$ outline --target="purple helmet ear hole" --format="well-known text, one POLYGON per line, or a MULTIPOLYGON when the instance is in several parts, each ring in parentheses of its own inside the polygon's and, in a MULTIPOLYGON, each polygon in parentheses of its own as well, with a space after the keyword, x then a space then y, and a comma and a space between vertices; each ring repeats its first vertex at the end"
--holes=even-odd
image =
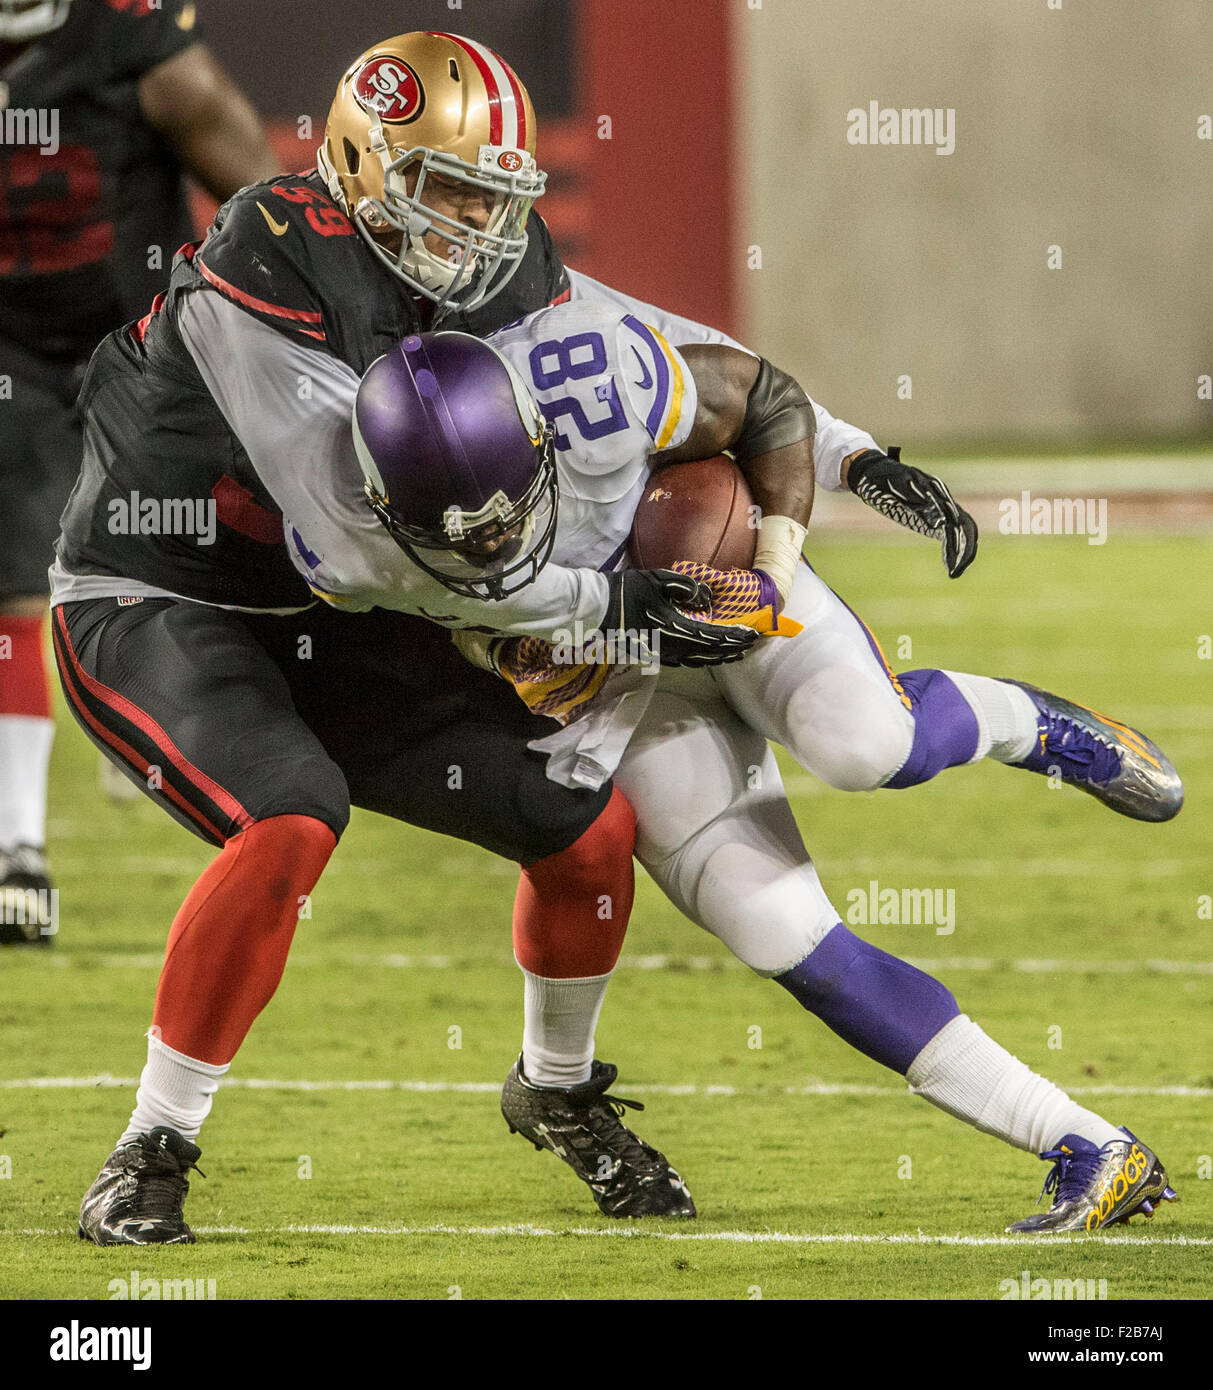
POLYGON ((440 388, 434 374, 425 368, 418 370, 415 375, 415 381, 417 389, 420 395, 428 399, 438 396, 440 388))

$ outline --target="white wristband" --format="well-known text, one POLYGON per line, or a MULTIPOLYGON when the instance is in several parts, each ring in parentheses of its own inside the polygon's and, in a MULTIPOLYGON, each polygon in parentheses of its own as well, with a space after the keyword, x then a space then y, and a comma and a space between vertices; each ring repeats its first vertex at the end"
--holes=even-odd
POLYGON ((807 533, 807 528, 789 517, 776 515, 764 515, 759 525, 753 568, 762 570, 772 577, 782 602, 786 603, 791 591, 805 538, 807 533))

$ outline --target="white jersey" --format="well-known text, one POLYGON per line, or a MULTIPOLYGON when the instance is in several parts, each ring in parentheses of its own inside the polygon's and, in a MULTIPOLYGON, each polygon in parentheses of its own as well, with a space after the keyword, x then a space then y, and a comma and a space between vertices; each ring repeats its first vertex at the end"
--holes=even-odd
MULTIPOLYGON (((344 363, 295 345, 218 296, 195 294, 181 308, 182 336, 210 390, 284 516, 284 536, 292 562, 318 597, 349 612, 380 606, 418 614, 448 627, 481 626, 556 639, 573 623, 593 628, 605 612, 608 590, 603 574, 620 564, 653 453, 683 443, 698 407, 694 383, 680 355, 654 330, 614 306, 568 304, 546 309, 504 329, 490 341, 516 366, 556 430, 561 501, 555 554, 532 583, 497 603, 454 594, 410 561, 365 505, 350 423, 360 378, 344 363), (307 401, 299 401, 296 382, 310 383, 307 401)), ((62 573, 55 576, 55 601, 120 594, 171 596, 134 581, 62 573)))
MULTIPOLYGON (((505 632, 554 638, 574 621, 593 628, 606 611, 607 581, 590 566, 545 565, 533 583, 496 603, 455 594, 411 562, 366 505, 350 422, 361 378, 345 362, 291 342, 216 294, 194 293, 183 303, 179 320, 183 338, 210 392, 283 515, 283 535, 292 562, 316 595, 344 611, 363 611, 378 606, 416 614, 450 627, 491 626, 505 632)), ((139 582, 107 576, 74 576, 60 570, 52 575, 54 602, 118 595, 177 597, 139 582)))
POLYGON ((555 430, 560 499, 554 563, 611 572, 623 563, 633 517, 651 471, 652 454, 681 445, 690 432, 697 410, 696 384, 681 356, 658 331, 635 316, 600 304, 570 303, 542 310, 499 331, 487 339, 518 370, 555 430))

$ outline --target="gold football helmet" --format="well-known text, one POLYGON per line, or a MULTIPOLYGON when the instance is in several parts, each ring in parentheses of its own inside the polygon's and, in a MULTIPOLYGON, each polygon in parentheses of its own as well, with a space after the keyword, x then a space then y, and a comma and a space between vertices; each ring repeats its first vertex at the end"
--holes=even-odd
POLYGON ((529 96, 511 68, 493 51, 475 41, 444 33, 416 32, 389 38, 356 58, 340 80, 316 160, 333 198, 342 206, 374 252, 411 288, 443 309, 457 302, 461 310, 483 303, 504 286, 521 260, 527 246, 526 224, 533 200, 542 194, 547 177, 535 164, 535 117, 529 96), (492 194, 492 210, 483 231, 436 211, 425 199, 426 180, 435 177, 462 183, 492 194), (446 246, 446 256, 437 255, 425 245, 426 234, 437 234, 446 246))

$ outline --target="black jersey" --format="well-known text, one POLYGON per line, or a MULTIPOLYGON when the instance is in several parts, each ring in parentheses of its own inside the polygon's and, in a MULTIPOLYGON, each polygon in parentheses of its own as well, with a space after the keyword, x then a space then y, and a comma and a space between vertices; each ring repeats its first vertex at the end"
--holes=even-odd
POLYGON ((144 312, 154 293, 164 286, 173 252, 193 235, 179 165, 172 151, 144 122, 138 100, 138 81, 149 71, 199 39, 193 2, 166 0, 153 9, 145 0, 76 0, 63 27, 19 49, 0 47, 0 336, 44 358, 86 357, 106 332, 144 312))
MULTIPOLYGON (((190 598, 247 608, 286 608, 306 605, 313 597, 290 560, 283 538, 282 515, 210 394, 181 338, 177 318, 182 297, 194 291, 217 293, 275 331, 316 352, 330 352, 360 375, 378 357, 424 326, 409 288, 373 253, 315 174, 284 176, 243 189, 221 207, 203 242, 185 247, 175 259, 169 286, 144 319, 106 337, 93 358, 80 396, 85 432, 84 462, 79 480, 63 516, 58 556, 68 572, 131 578, 190 598), (214 505, 217 526, 213 542, 201 547, 192 535, 110 533, 111 504, 136 498, 184 508, 214 505)), ((532 212, 525 258, 506 287, 472 315, 444 318, 442 326, 485 334, 567 295, 568 278, 541 219, 532 212)), ((323 460, 300 460, 300 466, 326 466, 323 460)))

